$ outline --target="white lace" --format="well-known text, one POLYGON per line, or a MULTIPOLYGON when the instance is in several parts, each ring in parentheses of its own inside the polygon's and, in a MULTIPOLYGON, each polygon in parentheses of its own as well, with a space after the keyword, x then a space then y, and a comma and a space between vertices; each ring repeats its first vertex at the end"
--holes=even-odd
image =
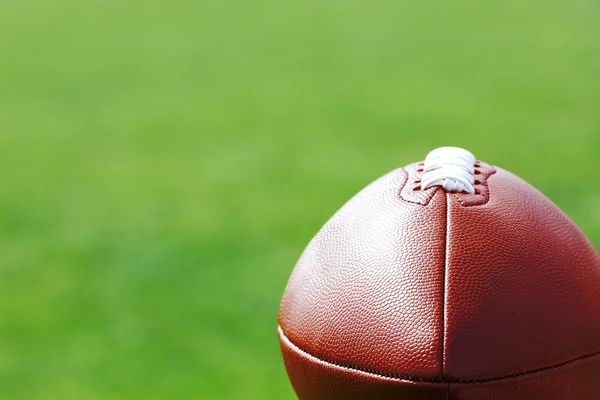
POLYGON ((422 189, 426 189, 435 186, 442 186, 445 191, 458 193, 460 192, 475 193, 474 185, 475 159, 474 155, 468 151, 457 147, 442 147, 434 150, 429 153, 425 160, 421 184, 422 189))

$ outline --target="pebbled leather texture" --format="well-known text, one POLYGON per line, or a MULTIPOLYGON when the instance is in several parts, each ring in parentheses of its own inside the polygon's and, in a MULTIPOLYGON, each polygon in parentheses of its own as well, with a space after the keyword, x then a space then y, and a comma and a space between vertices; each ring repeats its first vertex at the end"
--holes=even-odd
POLYGON ((447 250, 446 309, 446 326, 444 377, 451 379, 485 379, 529 371, 595 353, 600 352, 600 258, 597 251, 570 219, 538 191, 517 177, 500 168, 489 181, 492 194, 488 203, 480 207, 463 207, 454 196, 449 196, 449 231, 450 243, 447 250))
POLYGON ((390 376, 418 376, 435 380, 441 373, 442 354, 440 344, 442 339, 444 270, 438 266, 444 265, 446 204, 444 192, 439 191, 426 207, 398 199, 398 192, 408 176, 404 170, 396 170, 373 183, 348 202, 321 230, 303 253, 290 278, 281 303, 279 323, 289 339, 303 350, 316 357, 336 364, 390 376))
POLYGON ((413 164, 385 175, 357 194, 329 220, 304 251, 291 276, 282 299, 279 317, 279 337, 288 374, 300 400, 331 399, 429 399, 478 400, 527 399, 531 400, 600 399, 600 257, 596 249, 568 217, 538 191, 507 171, 479 163, 481 179, 476 195, 445 193, 440 187, 416 192, 419 164, 413 164))
POLYGON ((317 359, 303 352, 290 342, 279 329, 281 346, 286 366, 295 389, 300 399, 322 400, 351 400, 374 399, 419 400, 529 400, 533 399, 590 400, 597 400, 600 389, 600 355, 588 357, 550 368, 525 374, 500 379, 485 381, 453 382, 430 382, 396 379, 346 368, 317 359))
POLYGON ((292 383, 300 399, 323 400, 395 399, 426 400, 447 400, 448 384, 444 383, 411 381, 387 377, 341 366, 323 361, 308 354, 299 349, 288 340, 280 329, 280 341, 285 363, 292 383))

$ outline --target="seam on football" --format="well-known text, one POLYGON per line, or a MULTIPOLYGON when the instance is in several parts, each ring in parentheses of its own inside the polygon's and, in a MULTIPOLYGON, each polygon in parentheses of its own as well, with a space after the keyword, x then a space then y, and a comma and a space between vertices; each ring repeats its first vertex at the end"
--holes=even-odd
POLYGON ((595 352, 566 361, 549 366, 539 368, 523 372, 499 377, 478 379, 466 380, 434 379, 429 379, 393 374, 386 374, 362 369, 342 364, 334 363, 317 357, 303 350, 296 345, 289 339, 280 326, 278 326, 278 330, 281 337, 293 348, 307 357, 328 365, 381 378, 404 381, 435 383, 477 384, 505 380, 510 380, 559 368, 598 356, 600 356, 600 351, 595 352))

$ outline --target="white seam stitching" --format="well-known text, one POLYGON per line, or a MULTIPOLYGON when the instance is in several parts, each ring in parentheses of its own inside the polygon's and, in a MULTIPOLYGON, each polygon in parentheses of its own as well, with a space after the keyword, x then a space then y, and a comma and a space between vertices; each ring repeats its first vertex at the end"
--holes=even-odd
POLYGON ((446 219, 445 223, 446 227, 445 238, 444 263, 444 281, 443 283, 444 287, 443 310, 442 330, 443 334, 442 339, 442 362, 441 369, 442 373, 441 375, 443 380, 445 375, 446 349, 447 318, 448 292, 448 271, 449 259, 450 237, 450 197, 447 193, 445 200, 446 200, 446 219))

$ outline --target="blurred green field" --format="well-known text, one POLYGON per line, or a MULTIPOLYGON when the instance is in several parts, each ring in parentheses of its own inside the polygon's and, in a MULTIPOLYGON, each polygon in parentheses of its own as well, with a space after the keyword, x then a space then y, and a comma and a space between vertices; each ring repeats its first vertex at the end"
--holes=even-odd
POLYGON ((280 357, 276 334, 277 307, 289 273, 305 244, 335 210, 363 186, 389 170, 423 158, 430 149, 443 145, 464 146, 482 159, 510 170, 539 188, 572 217, 598 247, 600 242, 600 4, 594 0, 510 0, 494 3, 471 0, 436 2, 308 0, 302 1, 145 1, 3 0, 0 9, 0 399, 140 399, 294 399, 280 357))

